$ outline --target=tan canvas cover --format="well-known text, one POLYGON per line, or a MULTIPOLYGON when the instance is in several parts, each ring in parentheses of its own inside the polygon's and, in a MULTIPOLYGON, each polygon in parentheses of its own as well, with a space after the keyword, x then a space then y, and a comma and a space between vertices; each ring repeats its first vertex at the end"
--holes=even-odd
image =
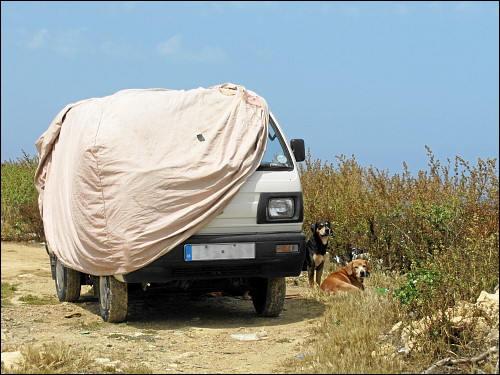
POLYGON ((107 97, 83 100, 66 106, 55 118, 47 130, 36 142, 40 160, 35 177, 35 183, 39 193, 39 207, 43 219, 47 241, 55 255, 68 267, 94 275, 125 274, 141 268, 164 254, 196 232, 220 213, 259 164, 265 151, 268 128, 269 110, 263 98, 241 86, 230 84, 190 90, 141 89, 120 91, 107 97))

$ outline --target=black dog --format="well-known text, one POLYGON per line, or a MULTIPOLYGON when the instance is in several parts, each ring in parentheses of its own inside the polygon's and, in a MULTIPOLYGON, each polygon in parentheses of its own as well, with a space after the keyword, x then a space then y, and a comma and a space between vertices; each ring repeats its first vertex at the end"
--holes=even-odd
POLYGON ((314 279, 319 286, 321 283, 321 278, 323 270, 327 248, 328 238, 331 232, 330 223, 329 221, 319 221, 312 225, 311 228, 313 235, 308 241, 306 247, 306 252, 305 263, 308 274, 309 287, 314 287, 314 279))
POLYGON ((364 250, 355 247, 350 247, 348 256, 349 254, 350 259, 349 261, 355 260, 357 259, 370 260, 370 254, 364 250))
POLYGON ((346 246, 345 253, 333 255, 333 253, 331 258, 332 262, 339 266, 345 266, 350 262, 357 259, 362 259, 370 261, 370 253, 362 249, 354 247, 348 243, 346 246))

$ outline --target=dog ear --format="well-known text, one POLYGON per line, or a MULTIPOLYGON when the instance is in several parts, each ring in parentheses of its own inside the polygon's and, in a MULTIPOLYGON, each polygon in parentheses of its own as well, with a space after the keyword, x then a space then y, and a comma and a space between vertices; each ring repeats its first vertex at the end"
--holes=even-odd
POLYGON ((311 230, 314 234, 314 231, 315 233, 316 223, 312 224, 311 225, 311 230))
POLYGON ((367 261, 366 266, 367 268, 366 269, 369 274, 371 271, 371 263, 368 263, 367 261))
POLYGON ((346 271, 348 275, 352 275, 353 271, 353 264, 354 263, 350 262, 345 266, 346 270, 346 271))

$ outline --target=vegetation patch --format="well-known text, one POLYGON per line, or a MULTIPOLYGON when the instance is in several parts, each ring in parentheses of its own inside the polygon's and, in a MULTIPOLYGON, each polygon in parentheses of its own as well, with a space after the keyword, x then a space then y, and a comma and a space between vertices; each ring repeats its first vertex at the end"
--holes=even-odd
POLYGON ((1 236, 2 240, 20 241, 29 241, 34 240, 38 242, 44 241, 43 223, 41 219, 38 207, 38 193, 34 184, 34 177, 38 164, 39 159, 38 156, 31 156, 22 150, 23 156, 14 161, 11 160, 2 162, 1 167, 1 236))
POLYGON ((417 305, 424 303, 426 299, 431 299, 433 292, 437 290, 442 282, 442 274, 438 271, 427 270, 420 268, 409 272, 405 275, 408 281, 403 285, 394 291, 394 296, 399 299, 402 305, 407 306, 417 305))
POLYGON ((2 307, 10 305, 12 305, 10 299, 14 294, 17 290, 17 288, 16 284, 12 284, 5 282, 1 282, 1 305, 2 307))
POLYGON ((20 348, 23 358, 19 366, 11 370, 10 373, 27 374, 63 374, 82 373, 86 368, 88 369, 89 356, 85 350, 75 350, 66 343, 58 342, 54 343, 39 345, 34 345, 30 344, 20 348))
POLYGON ((59 302, 53 297, 49 296, 45 296, 41 297, 30 294, 29 294, 19 297, 19 300, 29 305, 43 305, 56 304, 59 302))

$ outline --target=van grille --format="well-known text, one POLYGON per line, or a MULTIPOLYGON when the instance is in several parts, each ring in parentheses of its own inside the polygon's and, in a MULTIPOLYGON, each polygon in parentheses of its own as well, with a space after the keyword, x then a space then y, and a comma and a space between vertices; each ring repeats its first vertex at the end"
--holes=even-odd
POLYGON ((208 276, 217 277, 234 276, 239 277, 254 276, 260 273, 260 267, 256 266, 251 266, 241 267, 230 269, 226 267, 207 267, 185 268, 176 268, 172 269, 171 277, 179 277, 181 276, 186 277, 194 276, 192 277, 206 277, 208 276))

